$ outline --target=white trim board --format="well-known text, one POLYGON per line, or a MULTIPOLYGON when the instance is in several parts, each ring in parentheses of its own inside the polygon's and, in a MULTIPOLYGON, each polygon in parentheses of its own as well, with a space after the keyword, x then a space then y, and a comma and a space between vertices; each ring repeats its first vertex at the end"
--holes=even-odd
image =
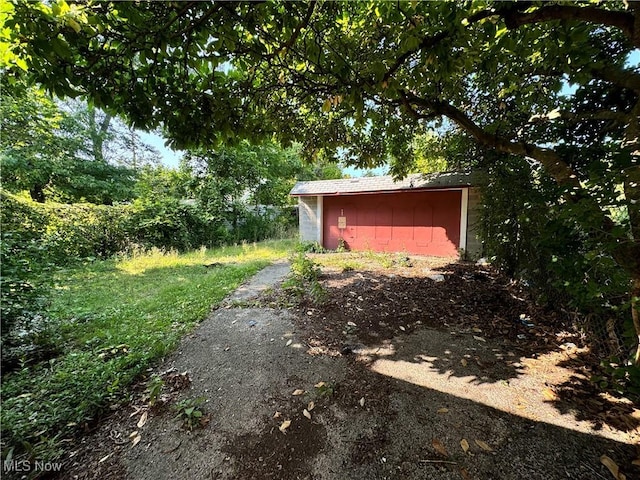
POLYGON ((318 194, 316 205, 316 222, 317 241, 319 245, 323 245, 323 227, 324 223, 323 212, 323 196, 318 194))
POLYGON ((467 233, 468 211, 468 203, 469 189, 464 187, 461 191, 460 223, 460 235, 459 248, 466 251, 467 239, 467 233))

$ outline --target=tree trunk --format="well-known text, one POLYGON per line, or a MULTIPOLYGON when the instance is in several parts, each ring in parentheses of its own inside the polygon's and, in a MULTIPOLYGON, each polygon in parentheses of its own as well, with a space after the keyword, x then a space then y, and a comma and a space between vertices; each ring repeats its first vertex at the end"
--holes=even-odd
POLYGON ((640 167, 633 167, 625 182, 625 195, 627 198, 628 211, 631 228, 632 243, 628 246, 628 253, 623 257, 626 257, 626 262, 622 264, 633 273, 631 273, 633 284, 631 290, 631 304, 633 324, 638 341, 634 362, 636 366, 640 367, 640 187, 637 186, 640 181, 640 167))
POLYGON ((99 126, 97 122, 96 108, 93 106, 89 106, 88 109, 89 117, 90 135, 92 143, 92 152, 95 160, 104 163, 104 153, 103 146, 112 116, 110 114, 106 113, 99 126))
POLYGON ((640 277, 636 277, 633 281, 633 285, 631 293, 631 303, 633 324, 637 338, 638 343, 636 346, 636 352, 634 358, 634 365, 640 368, 640 277))
POLYGON ((44 190, 44 186, 39 184, 35 184, 29 190, 30 195, 33 201, 40 203, 45 203, 46 198, 45 195, 44 190))
MULTIPOLYGON (((634 359, 634 365, 640 368, 640 123, 639 119, 640 113, 640 98, 634 106, 630 120, 625 132, 624 148, 629 150, 632 161, 632 166, 626 169, 623 187, 629 216, 631 243, 625 264, 627 268, 631 270, 633 283, 631 290, 631 306, 633 323, 638 342, 634 359)), ((636 26, 640 27, 640 15, 636 15, 636 26)), ((634 9, 638 9, 638 5, 634 5, 634 9)), ((640 32, 635 32, 640 36, 640 32)))

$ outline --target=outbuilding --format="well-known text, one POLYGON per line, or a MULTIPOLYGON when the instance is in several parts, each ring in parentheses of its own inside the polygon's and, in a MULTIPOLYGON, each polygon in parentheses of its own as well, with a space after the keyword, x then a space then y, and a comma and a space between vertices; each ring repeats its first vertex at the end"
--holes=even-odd
POLYGON ((352 178, 346 179, 297 182, 289 194, 298 198, 300 237, 302 241, 317 242, 327 249, 335 249, 341 246, 350 250, 370 250, 380 252, 402 252, 410 254, 457 257, 462 251, 473 257, 480 254, 481 245, 476 234, 478 219, 479 191, 472 183, 474 175, 467 173, 440 173, 431 175, 413 174, 397 182, 390 176, 352 178))

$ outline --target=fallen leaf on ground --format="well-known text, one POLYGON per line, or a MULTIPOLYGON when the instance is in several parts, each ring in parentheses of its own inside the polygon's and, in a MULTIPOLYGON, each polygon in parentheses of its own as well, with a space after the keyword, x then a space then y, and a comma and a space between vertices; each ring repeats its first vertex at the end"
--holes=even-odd
POLYGON ((640 466, 640 459, 636 459, 632 461, 632 464, 636 466, 640 466))
POLYGON ((138 414, 142 409, 142 407, 135 407, 135 411, 129 415, 129 419, 130 418, 138 414))
POLYGON ((311 416, 310 412, 306 409, 303 410, 303 415, 310 420, 311 420, 311 416))
POLYGON ((465 453, 467 453, 470 447, 468 442, 466 439, 462 439, 460 442, 461 447, 465 453))
POLYGON ((315 405, 316 404, 312 401, 308 403, 307 409, 308 411, 312 411, 314 409, 315 405))
POLYGON ((474 441, 479 447, 488 452, 494 452, 495 450, 485 442, 481 440, 475 439, 474 441))
POLYGON ((601 463, 606 466, 613 476, 615 480, 626 480, 626 476, 620 471, 618 465, 611 458, 606 455, 602 455, 600 458, 601 463))
POLYGON ((141 436, 139 435, 138 435, 134 437, 132 441, 132 446, 134 446, 138 444, 141 440, 141 436))
POLYGON ((141 428, 146 424, 148 417, 148 413, 146 410, 141 416, 137 424, 138 429, 139 428, 141 428))
POLYGON ((406 330, 404 326, 399 326, 399 328, 401 331, 405 331, 406 330))
POLYGON ((437 410, 437 413, 441 414, 448 413, 449 411, 449 409, 447 408, 441 408, 437 410))
POLYGON ((305 392, 305 391, 301 389, 297 389, 291 394, 294 396, 299 396, 304 394, 305 392))
POLYGON ((446 449, 442 443, 437 439, 433 439, 432 441, 432 445, 436 452, 445 457, 448 457, 449 455, 446 449))
POLYGON ((482 337, 474 335, 473 338, 479 341, 486 342, 486 340, 482 337))
POLYGON ((465 468, 460 468, 459 470, 463 480, 472 480, 472 478, 468 472, 465 468))
POLYGON ((113 452, 105 456, 98 461, 98 463, 101 463, 105 461, 114 454, 113 453, 113 452))
POLYGON ((277 411, 276 411, 273 416, 274 419, 276 419, 280 417, 281 416, 281 412, 277 411))
POLYGON ((549 388, 544 388, 542 392, 544 396, 547 400, 554 401, 558 399, 558 397, 556 393, 552 390, 549 388))
POLYGON ((466 359, 462 358, 460 362, 462 366, 466 367, 468 363, 466 359))
POLYGON ((279 429, 282 433, 286 433, 286 429, 291 425, 291 420, 286 420, 280 425, 279 429))
POLYGON ((133 438, 138 435, 139 432, 137 431, 132 432, 129 436, 129 438, 133 438))
POLYGON ((290 346, 292 344, 293 340, 291 339, 289 339, 286 344, 286 346, 290 346))
POLYGON ((314 385, 315 388, 321 388, 326 385, 326 383, 322 381, 314 385))
POLYGON ((365 403, 365 399, 363 396, 359 401, 360 406, 363 407, 364 407, 365 403))

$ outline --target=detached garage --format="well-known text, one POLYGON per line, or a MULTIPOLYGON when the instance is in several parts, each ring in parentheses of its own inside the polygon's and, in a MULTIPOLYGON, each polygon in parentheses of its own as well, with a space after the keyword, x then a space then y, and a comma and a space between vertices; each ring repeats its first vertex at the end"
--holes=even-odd
POLYGON ((328 249, 335 249, 342 244, 349 250, 369 250, 383 252, 403 252, 411 254, 456 257, 461 249, 473 256, 480 254, 480 244, 475 234, 477 219, 478 192, 471 184, 471 174, 442 173, 429 175, 415 174, 397 182, 390 176, 298 182, 289 194, 298 197, 300 236, 303 241, 316 241, 328 249))

